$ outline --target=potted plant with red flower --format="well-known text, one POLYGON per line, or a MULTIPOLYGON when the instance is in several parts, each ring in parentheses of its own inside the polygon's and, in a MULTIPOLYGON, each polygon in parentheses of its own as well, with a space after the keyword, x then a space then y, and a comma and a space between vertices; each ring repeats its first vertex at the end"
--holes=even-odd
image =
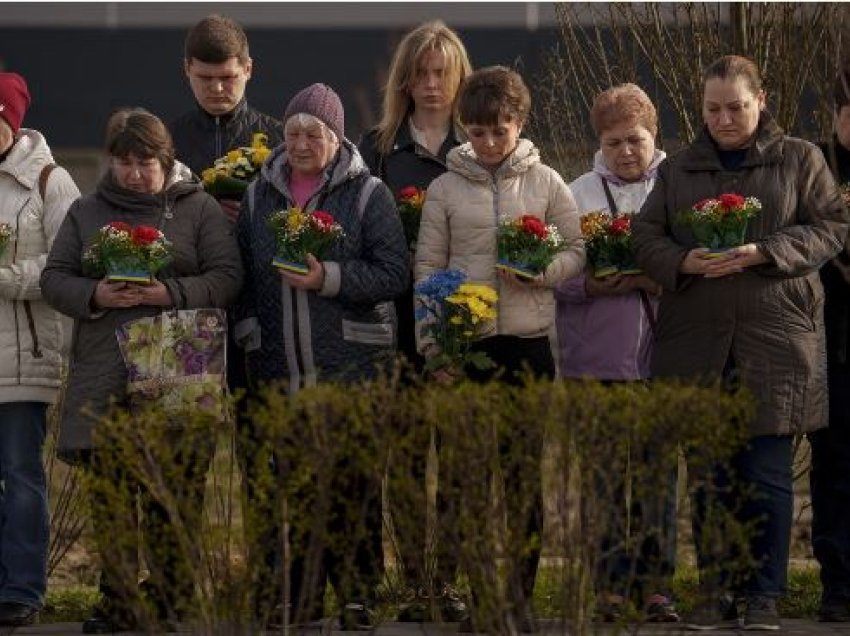
POLYGON ((602 278, 616 273, 625 274, 637 274, 642 272, 636 264, 631 241, 631 214, 624 214, 612 218, 608 213, 600 211, 593 211, 582 216, 580 221, 582 233, 585 242, 587 257, 595 278, 602 278))
POLYGON ((709 248, 710 253, 718 254, 730 248, 744 244, 748 220, 760 212, 762 205, 758 199, 733 193, 725 193, 717 197, 700 200, 679 216, 679 223, 691 229, 698 244, 702 247, 709 248))
POLYGON ((268 219, 268 224, 274 234, 276 245, 276 255, 271 263, 276 267, 304 275, 309 271, 306 261, 307 254, 311 254, 319 260, 344 234, 342 228, 328 212, 317 210, 306 214, 299 206, 273 212, 268 219))
POLYGON ((83 268, 86 275, 100 278, 105 276, 111 282, 121 281, 147 284, 151 283, 156 273, 171 260, 171 244, 159 229, 145 225, 133 226, 123 221, 114 221, 100 228, 83 256, 83 268))
POLYGON ((497 268, 512 272, 522 278, 530 279, 542 273, 552 261, 557 253, 564 248, 564 240, 553 225, 546 225, 544 221, 534 215, 527 214, 514 219, 508 219, 500 223, 497 229, 497 268))

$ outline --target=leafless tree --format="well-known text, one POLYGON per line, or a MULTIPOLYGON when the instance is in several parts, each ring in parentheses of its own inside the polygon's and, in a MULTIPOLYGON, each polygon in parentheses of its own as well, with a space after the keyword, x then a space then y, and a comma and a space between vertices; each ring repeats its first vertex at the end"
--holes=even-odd
POLYGON ((558 43, 548 58, 543 77, 535 83, 536 123, 535 137, 547 151, 547 160, 569 177, 584 172, 595 146, 587 113, 596 94, 613 85, 629 81, 641 85, 654 100, 662 114, 661 144, 690 143, 701 128, 701 72, 714 58, 733 53, 748 56, 757 63, 765 79, 770 110, 784 129, 796 135, 815 138, 825 135, 831 124, 831 90, 835 73, 841 61, 842 41, 847 38, 848 10, 841 3, 740 3, 558 3, 556 7, 560 35, 558 43))

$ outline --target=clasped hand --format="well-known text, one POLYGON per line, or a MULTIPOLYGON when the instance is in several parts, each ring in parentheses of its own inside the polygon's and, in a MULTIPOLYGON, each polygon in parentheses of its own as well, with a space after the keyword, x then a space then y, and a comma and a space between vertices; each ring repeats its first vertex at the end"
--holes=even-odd
POLYGON ((306 254, 306 263, 309 271, 304 274, 300 274, 281 269, 280 272, 281 276, 291 287, 308 290, 317 290, 321 289, 324 282, 324 268, 321 262, 316 259, 312 254, 306 254))
POLYGON ((698 248, 690 250, 680 266, 680 271, 685 274, 701 275, 707 278, 718 278, 733 274, 742 272, 745 268, 765 263, 769 260, 760 252, 754 242, 740 246, 731 248, 719 254, 709 256, 708 248, 698 248))
POLYGON ((617 273, 598 279, 589 272, 585 279, 585 292, 590 297, 614 295, 619 295, 642 290, 653 295, 660 295, 662 291, 661 286, 644 274, 623 274, 617 273))
POLYGON ((173 301, 167 288, 161 281, 155 280, 150 284, 141 284, 125 282, 111 282, 104 278, 98 282, 93 299, 95 307, 99 309, 120 308, 126 308, 143 305, 150 306, 160 306, 167 307, 172 305, 173 301))

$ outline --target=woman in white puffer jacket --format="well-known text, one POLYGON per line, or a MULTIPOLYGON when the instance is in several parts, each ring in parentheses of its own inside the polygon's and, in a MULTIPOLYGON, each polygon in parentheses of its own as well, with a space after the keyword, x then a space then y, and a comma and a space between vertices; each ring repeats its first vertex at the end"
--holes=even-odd
POLYGON ((0 223, 7 225, 10 236, 0 251, 0 366, 0 477, 4 484, 0 505, 0 571, 4 572, 0 586, 0 626, 15 626, 31 623, 43 604, 47 580, 48 519, 46 481, 40 455, 46 434, 46 409, 56 399, 60 386, 62 331, 59 315, 42 301, 39 280, 50 247, 69 206, 80 194, 69 173, 54 165, 51 152, 43 136, 37 131, 19 127, 30 101, 25 79, 14 73, 0 73, 0 223))
MULTIPOLYGON (((537 378, 553 378, 555 367, 548 335, 555 316, 554 285, 583 271, 585 257, 576 205, 570 190, 555 170, 541 163, 537 149, 529 140, 519 138, 531 106, 528 90, 518 73, 499 65, 475 71, 462 86, 458 112, 469 141, 448 153, 448 172, 434 180, 427 190, 418 239, 415 263, 415 281, 422 281, 435 271, 448 268, 463 270, 471 281, 492 286, 498 290, 497 317, 489 332, 473 344, 473 349, 487 354, 496 368, 484 371, 468 368, 465 372, 472 381, 485 382, 494 378, 513 385, 521 383, 521 374, 528 370, 537 378), (543 273, 526 282, 496 269, 498 223, 532 214, 546 225, 555 225, 567 244, 543 273)), ((539 558, 542 527, 542 499, 539 463, 543 446, 539 422, 528 422, 498 440, 510 535, 507 541, 507 615, 494 618, 491 608, 476 607, 476 586, 485 584, 468 572, 473 591, 472 620, 463 629, 476 628, 480 631, 536 631, 531 600, 539 558)), ((420 350, 426 358, 435 355, 434 344, 420 338, 420 350)), ((444 370, 433 372, 436 380, 449 383, 453 377, 444 370)))

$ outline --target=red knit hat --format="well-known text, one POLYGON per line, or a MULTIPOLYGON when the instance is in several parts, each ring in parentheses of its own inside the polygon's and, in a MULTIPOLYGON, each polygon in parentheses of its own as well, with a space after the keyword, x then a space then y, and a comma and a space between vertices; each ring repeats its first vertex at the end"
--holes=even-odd
POLYGON ((26 111, 30 104, 30 96, 26 82, 19 74, 11 72, 1 72, 0 77, 0 115, 9 125, 14 133, 17 133, 21 126, 26 111))
POLYGON ((341 100, 334 90, 325 84, 316 83, 299 91, 291 100, 286 108, 283 119, 284 124, 291 116, 301 113, 312 115, 324 123, 331 130, 335 133, 340 141, 344 138, 344 114, 341 100))

